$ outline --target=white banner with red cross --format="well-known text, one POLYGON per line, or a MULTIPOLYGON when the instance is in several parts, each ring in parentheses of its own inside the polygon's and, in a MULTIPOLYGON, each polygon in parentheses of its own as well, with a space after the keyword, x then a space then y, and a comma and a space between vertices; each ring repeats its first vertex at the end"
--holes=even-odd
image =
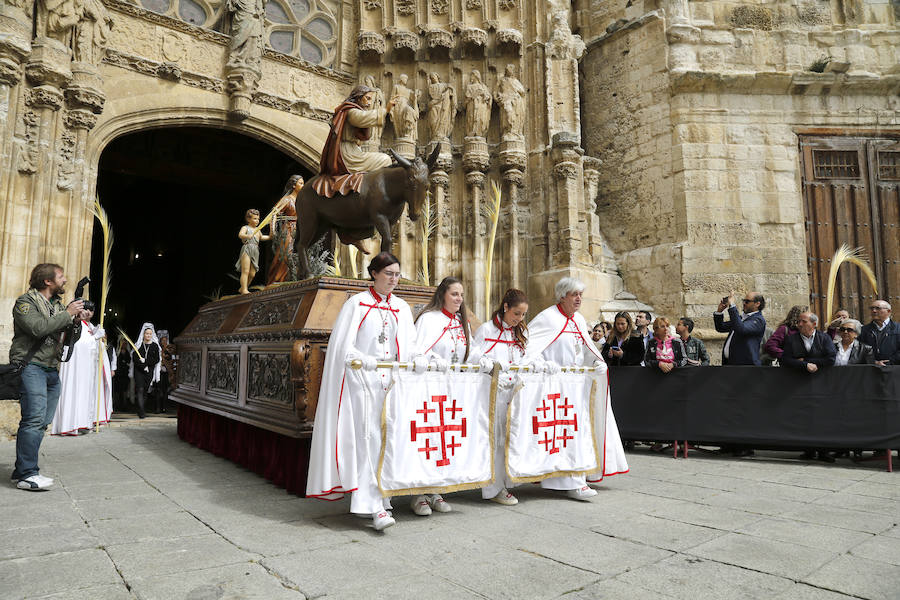
POLYGON ((385 496, 448 492, 482 487, 492 481, 493 413, 494 399, 491 374, 469 371, 429 372, 418 374, 402 369, 393 373, 395 380, 385 399, 382 418, 382 448, 378 472, 379 487, 385 496))
POLYGON ((506 466, 510 479, 515 482, 537 481, 551 477, 580 474, 601 469, 605 448, 607 382, 605 374, 586 372, 579 370, 553 374, 520 372, 516 393, 510 403, 507 424, 506 466))

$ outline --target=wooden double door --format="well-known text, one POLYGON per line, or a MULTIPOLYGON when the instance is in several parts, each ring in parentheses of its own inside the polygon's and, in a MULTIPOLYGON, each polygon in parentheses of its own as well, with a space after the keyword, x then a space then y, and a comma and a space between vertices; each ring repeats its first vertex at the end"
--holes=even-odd
MULTIPOLYGON (((810 299, 810 309, 819 315, 822 323, 827 323, 832 315, 825 315, 828 274, 835 251, 843 244, 862 248, 877 277, 878 297, 889 301, 896 312, 900 312, 900 135, 896 137, 800 136, 810 299)), ((868 280, 856 266, 844 264, 839 271, 833 308, 845 308, 864 324, 871 320, 869 306, 876 297, 868 280)))

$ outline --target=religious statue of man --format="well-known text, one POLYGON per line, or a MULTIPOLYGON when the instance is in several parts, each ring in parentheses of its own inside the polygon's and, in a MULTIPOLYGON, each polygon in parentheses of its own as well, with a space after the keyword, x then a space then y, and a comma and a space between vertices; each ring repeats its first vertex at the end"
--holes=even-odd
POLYGON ((495 99, 500 108, 502 138, 505 140, 524 139, 524 128, 526 104, 526 92, 522 83, 516 78, 514 65, 508 64, 499 82, 498 88, 495 94, 495 99))
MULTIPOLYGON (((379 110, 383 108, 385 103, 384 94, 381 89, 377 87, 374 76, 368 74, 364 80, 365 85, 369 88, 373 90, 373 100, 371 108, 375 110, 379 110)), ((383 130, 383 124, 370 127, 370 136, 366 144, 367 150, 377 150, 380 146, 380 142, 383 130)))
POLYGON ((79 12, 75 0, 41 0, 37 8, 37 36, 44 35, 68 45, 70 41, 69 34, 71 30, 79 20, 79 12))
POLYGON ((417 133, 419 113, 418 106, 419 90, 414 90, 408 87, 408 74, 400 74, 393 88, 392 97, 395 101, 393 109, 389 111, 394 127, 397 139, 407 140, 415 143, 417 139, 417 133))
POLYGON ((231 37, 229 49, 228 67, 250 67, 258 70, 263 52, 264 14, 266 0, 227 0, 227 9, 231 14, 231 37))
POLYGON ((104 56, 109 40, 109 36, 113 25, 113 21, 103 3, 99 0, 77 0, 77 7, 81 18, 75 26, 74 43, 74 61, 88 63, 98 67, 104 56))
POLYGON ((456 114, 456 93, 454 87, 449 83, 442 82, 437 72, 430 75, 430 82, 428 88, 429 96, 428 119, 432 140, 448 140, 453 127, 453 121, 456 114))
POLYGON ((372 127, 383 126, 386 114, 393 109, 396 101, 393 97, 384 108, 374 108, 375 90, 365 85, 359 85, 353 89, 347 99, 335 109, 330 131, 321 155, 320 174, 335 176, 357 173, 370 172, 390 165, 393 161, 389 155, 381 152, 366 152, 359 146, 370 138, 372 127))
POLYGON ((469 82, 465 89, 466 105, 466 136, 484 137, 489 124, 492 99, 491 93, 483 82, 479 70, 474 70, 470 72, 469 82))

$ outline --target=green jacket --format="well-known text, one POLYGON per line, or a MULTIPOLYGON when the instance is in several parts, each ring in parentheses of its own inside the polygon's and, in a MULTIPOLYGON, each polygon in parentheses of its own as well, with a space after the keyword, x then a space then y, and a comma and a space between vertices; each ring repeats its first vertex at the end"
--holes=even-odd
POLYGON ((9 353, 10 363, 23 360, 37 340, 44 338, 43 344, 39 347, 30 362, 49 368, 55 368, 59 365, 58 348, 60 333, 72 323, 72 317, 67 313, 58 296, 52 297, 49 302, 36 290, 32 288, 28 292, 17 299, 13 308, 14 333, 9 353))

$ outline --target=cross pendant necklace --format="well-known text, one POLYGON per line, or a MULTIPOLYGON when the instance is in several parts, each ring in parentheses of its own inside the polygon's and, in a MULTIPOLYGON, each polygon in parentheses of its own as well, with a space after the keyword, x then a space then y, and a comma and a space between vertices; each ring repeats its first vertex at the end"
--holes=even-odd
POLYGON ((387 340, 387 328, 390 309, 389 311, 390 306, 388 303, 388 310, 383 310, 379 309, 381 314, 382 322, 382 329, 380 334, 378 338, 378 342, 383 345, 387 340))

